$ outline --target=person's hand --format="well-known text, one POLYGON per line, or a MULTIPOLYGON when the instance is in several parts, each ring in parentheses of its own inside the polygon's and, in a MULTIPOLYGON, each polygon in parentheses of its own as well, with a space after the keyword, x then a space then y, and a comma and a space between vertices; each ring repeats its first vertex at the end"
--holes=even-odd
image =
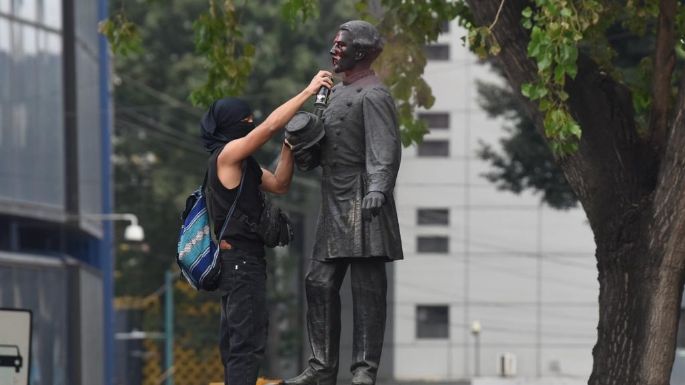
POLYGON ((321 87, 324 86, 330 89, 333 85, 332 78, 332 73, 328 71, 320 70, 312 79, 310 83, 305 90, 312 95, 316 95, 321 87))
POLYGON ((371 191, 363 198, 362 205, 362 215, 363 219, 368 220, 373 216, 377 216, 380 211, 381 206, 384 204, 386 199, 384 194, 380 192, 376 191, 371 191))
POLYGON ((318 146, 314 146, 307 149, 304 149, 294 152, 295 162, 299 170, 304 171, 308 171, 314 168, 319 165, 320 157, 318 146))

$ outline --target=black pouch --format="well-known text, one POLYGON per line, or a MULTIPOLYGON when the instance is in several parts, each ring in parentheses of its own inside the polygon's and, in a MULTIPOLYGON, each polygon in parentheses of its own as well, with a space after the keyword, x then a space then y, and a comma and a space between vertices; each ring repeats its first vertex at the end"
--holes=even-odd
POLYGON ((255 230, 267 247, 285 246, 290 243, 294 236, 292 223, 286 214, 279 208, 272 204, 271 200, 267 195, 262 194, 263 209, 255 230))

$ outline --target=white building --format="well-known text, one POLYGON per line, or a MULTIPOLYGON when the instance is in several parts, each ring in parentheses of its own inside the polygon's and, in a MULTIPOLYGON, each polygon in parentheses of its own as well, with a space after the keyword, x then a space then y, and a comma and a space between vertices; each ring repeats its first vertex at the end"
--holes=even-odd
POLYGON ((477 79, 502 83, 499 78, 462 45, 461 38, 465 33, 454 24, 428 50, 430 59, 425 76, 436 97, 435 106, 420 115, 429 123, 430 131, 421 145, 405 149, 396 190, 405 261, 395 262, 391 289, 393 305, 389 310, 391 337, 383 350, 392 360, 392 377, 397 381, 434 381, 447 382, 497 376, 499 355, 506 353, 515 359, 516 378, 524 383, 556 383, 555 378, 566 383, 585 383, 592 369, 592 348, 596 340, 598 286, 592 233, 581 208, 561 212, 540 204, 540 198, 530 193, 518 194, 500 191, 481 175, 491 167, 475 155, 481 140, 498 148, 498 139, 506 135, 504 128, 509 122, 490 119, 478 104, 477 79), (480 325, 480 334, 472 335, 472 324, 477 321, 480 325))

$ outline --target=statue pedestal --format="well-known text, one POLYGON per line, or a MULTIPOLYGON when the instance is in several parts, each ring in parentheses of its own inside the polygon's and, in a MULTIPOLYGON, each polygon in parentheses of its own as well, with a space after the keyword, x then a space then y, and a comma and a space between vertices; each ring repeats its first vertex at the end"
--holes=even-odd
MULTIPOLYGON (((256 383, 256 385, 277 385, 281 383, 283 381, 280 379, 269 379, 261 377, 259 377, 256 383)), ((213 382, 208 385, 224 385, 224 383, 222 382, 213 382)))

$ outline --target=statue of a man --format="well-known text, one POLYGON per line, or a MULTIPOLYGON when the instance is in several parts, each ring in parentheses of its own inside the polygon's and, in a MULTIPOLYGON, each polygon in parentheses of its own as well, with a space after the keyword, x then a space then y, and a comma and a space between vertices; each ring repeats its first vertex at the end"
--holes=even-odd
POLYGON ((340 332, 340 303, 339 290, 349 266, 351 273, 351 282, 354 308, 352 384, 374 385, 380 361, 385 329, 387 284, 385 263, 403 258, 401 242, 393 191, 400 164, 401 144, 395 105, 390 93, 370 68, 382 50, 381 38, 376 28, 367 22, 354 20, 341 24, 330 51, 334 72, 342 74, 342 83, 332 88, 328 106, 322 116, 325 134, 320 143, 320 164, 323 170, 321 183, 322 202, 310 269, 306 277, 307 313, 307 324, 312 356, 305 371, 296 377, 285 381, 287 385, 335 385, 337 376, 340 332))

